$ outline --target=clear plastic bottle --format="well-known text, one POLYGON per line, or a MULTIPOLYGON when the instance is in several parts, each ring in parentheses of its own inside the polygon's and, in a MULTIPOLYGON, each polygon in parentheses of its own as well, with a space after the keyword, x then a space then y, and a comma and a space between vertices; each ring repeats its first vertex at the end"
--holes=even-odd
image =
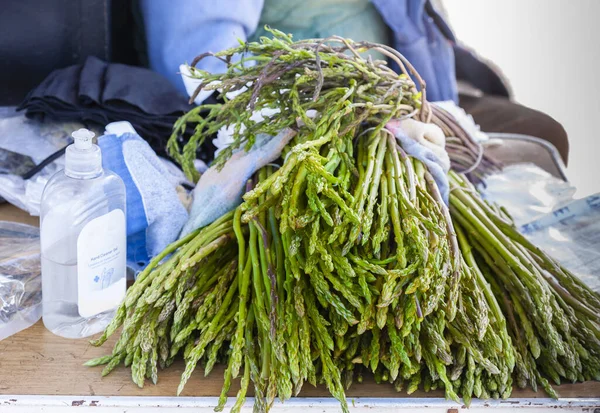
POLYGON ((73 133, 74 143, 66 148, 65 169, 55 174, 45 186, 41 203, 40 226, 42 275, 43 322, 47 329, 58 335, 69 338, 82 338, 103 330, 114 316, 115 310, 124 297, 126 288, 126 222, 125 185, 119 176, 102 168, 102 155, 99 147, 92 143, 93 133, 84 128, 73 133))

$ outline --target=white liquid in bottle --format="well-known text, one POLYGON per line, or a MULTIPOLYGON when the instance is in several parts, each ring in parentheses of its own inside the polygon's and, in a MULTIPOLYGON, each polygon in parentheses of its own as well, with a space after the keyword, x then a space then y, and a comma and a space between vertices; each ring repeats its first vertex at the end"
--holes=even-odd
POLYGON ((102 169, 100 148, 92 143, 93 134, 84 129, 72 133, 76 143, 67 147, 65 169, 57 173, 47 182, 42 198, 40 231, 41 237, 43 317, 44 325, 55 334, 69 338, 81 338, 100 332, 107 326, 124 296, 126 287, 126 254, 125 187, 120 177, 111 172, 102 169))

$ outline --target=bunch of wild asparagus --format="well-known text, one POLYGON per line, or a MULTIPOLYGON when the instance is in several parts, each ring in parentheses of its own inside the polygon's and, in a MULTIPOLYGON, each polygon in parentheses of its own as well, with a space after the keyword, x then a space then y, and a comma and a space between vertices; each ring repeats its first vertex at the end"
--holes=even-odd
POLYGON ((564 378, 570 382, 592 380, 600 380, 600 297, 576 277, 520 234, 512 224, 509 217, 504 211, 485 202, 470 182, 459 175, 451 172, 450 177, 453 188, 450 207, 465 259, 485 277, 510 323, 510 332, 514 343, 517 361, 515 373, 519 387, 525 387, 529 382, 535 390, 538 380, 552 396, 557 397, 545 377, 552 379, 558 386, 564 378))
POLYGON ((142 387, 146 377, 157 383, 158 366, 166 367, 179 355, 186 361, 179 392, 200 363, 208 374, 217 361, 227 365, 218 411, 223 408, 232 379, 242 377, 234 412, 240 409, 251 381, 254 387, 256 410, 267 411, 277 397, 283 400, 299 393, 304 383, 324 383, 347 411, 344 390, 370 372, 377 382, 392 382, 398 390, 443 388, 448 398, 509 397, 514 379, 519 386, 540 384, 553 395, 546 378, 580 380, 599 377, 598 314, 600 298, 518 234, 502 211, 484 203, 466 180, 453 172, 449 211, 424 164, 406 154, 385 126, 390 119, 415 117, 441 125, 453 144, 450 152, 454 165, 470 173, 469 161, 493 165, 446 114, 429 106, 406 74, 396 75, 382 62, 362 59, 359 53, 372 47, 396 60, 401 68, 410 67, 401 55, 384 46, 335 38, 295 42, 277 31, 274 37, 215 54, 230 65, 226 74, 193 73, 204 80, 200 88, 218 88, 224 92, 243 91, 222 104, 202 106, 185 115, 178 123, 169 148, 192 178, 195 149, 222 126, 234 126, 234 144, 215 161, 222 165, 235 148, 251 146, 257 133, 274 134, 287 127, 297 132, 285 149, 280 164, 263 167, 248 184, 243 203, 234 211, 170 246, 140 274, 110 326, 94 344, 99 345, 122 326, 120 337, 109 356, 90 361, 88 365, 106 364, 104 375, 122 363, 131 367, 133 380, 142 387), (278 109, 278 113, 259 122, 250 121, 251 109, 278 109), (195 134, 180 151, 180 134, 191 123, 197 123, 195 134), (251 51, 254 66, 231 62, 232 55, 251 51))

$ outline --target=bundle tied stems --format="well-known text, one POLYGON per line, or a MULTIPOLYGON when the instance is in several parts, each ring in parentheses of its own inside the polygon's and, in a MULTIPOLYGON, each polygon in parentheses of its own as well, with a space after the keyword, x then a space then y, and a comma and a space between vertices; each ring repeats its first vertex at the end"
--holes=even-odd
POLYGON ((233 142, 214 162, 222 167, 234 150, 251 148, 258 134, 274 135, 287 127, 297 131, 276 165, 263 166, 248 182, 241 206, 169 247, 140 274, 105 333, 93 344, 100 345, 121 328, 111 355, 92 360, 87 365, 105 365, 103 375, 122 364, 131 367, 133 381, 142 387, 146 378, 158 382, 158 367, 167 368, 178 356, 186 362, 178 394, 200 365, 208 375, 216 363, 226 364, 223 388, 216 411, 223 410, 233 379, 242 380, 233 412, 240 411, 251 383, 254 388, 256 411, 268 411, 278 396, 282 401, 299 394, 305 383, 324 384, 347 412, 346 389, 369 373, 377 383, 392 383, 397 391, 443 389, 447 398, 469 404, 472 398, 509 398, 514 385, 541 385, 553 398, 557 396, 547 379, 581 381, 600 377, 599 313, 600 297, 520 235, 502 209, 486 204, 465 176, 451 171, 450 209, 442 200, 436 184, 424 164, 407 154, 385 126, 390 119, 415 118, 440 125, 453 146, 449 150, 454 168, 470 173, 497 167, 448 114, 425 102, 424 82, 418 92, 407 71, 415 71, 401 55, 385 46, 334 37, 293 42, 289 36, 272 30, 273 37, 211 55, 228 63, 227 72, 216 75, 192 68, 192 76, 203 80, 198 90, 220 90, 224 103, 197 107, 178 120, 167 148, 191 179, 199 178, 192 164, 199 146, 222 127, 233 128, 233 142), (374 49, 397 62, 403 73, 397 75, 382 61, 361 58, 360 53, 374 49), (252 112, 270 108, 273 114, 258 122, 251 121, 252 112), (196 124, 194 135, 181 147, 182 134, 190 124, 196 124), (241 92, 229 99, 228 92, 241 92))

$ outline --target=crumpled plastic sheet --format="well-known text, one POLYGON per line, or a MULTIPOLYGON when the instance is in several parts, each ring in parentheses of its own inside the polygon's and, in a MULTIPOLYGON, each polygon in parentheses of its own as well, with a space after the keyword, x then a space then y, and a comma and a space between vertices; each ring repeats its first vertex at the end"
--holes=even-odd
POLYGON ((42 296, 40 250, 39 229, 32 226, 12 222, 0 221, 0 341, 36 323, 42 317, 42 296))
POLYGON ((567 204, 533 221, 521 226, 520 230, 530 241, 556 259, 566 268, 577 276, 595 291, 600 292, 600 193, 567 204))
POLYGON ((499 173, 486 177, 480 189, 485 199, 496 203, 504 207, 513 219, 520 232, 526 236, 531 242, 545 251, 594 290, 600 292, 600 194, 577 200, 573 200, 577 189, 573 185, 551 175, 536 165, 524 163, 507 166, 499 173))
POLYGON ((484 198, 503 206, 510 214, 516 225, 520 226, 554 210, 560 206, 572 201, 577 188, 571 184, 553 176, 536 165, 529 163, 523 163, 506 166, 501 172, 487 176, 484 180, 484 185, 479 188, 484 198))
MULTIPOLYGON (((0 107, 0 148, 29 157, 37 165, 49 156, 64 147, 69 143, 71 132, 84 126, 78 123, 50 122, 39 122, 26 118, 22 112, 16 112, 14 107, 0 107)), ((0 174, 0 197, 19 208, 27 211, 32 215, 39 215, 40 200, 45 184, 52 175, 64 167, 64 157, 60 157, 48 165, 40 172, 30 179, 25 180, 18 174, 21 170, 14 171, 10 174, 0 174)))

